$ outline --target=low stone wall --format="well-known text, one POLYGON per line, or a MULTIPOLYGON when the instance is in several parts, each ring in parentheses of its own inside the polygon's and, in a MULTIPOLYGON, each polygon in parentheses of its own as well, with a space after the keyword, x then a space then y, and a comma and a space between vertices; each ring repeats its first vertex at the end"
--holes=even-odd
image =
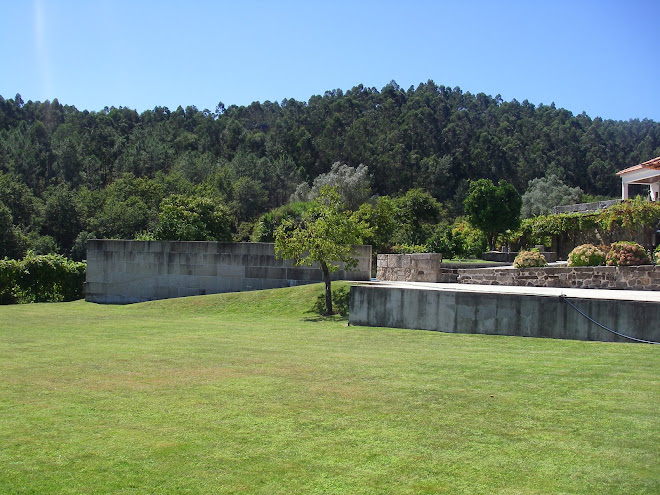
POLYGON ((463 269, 458 272, 457 283, 468 284, 521 286, 546 287, 579 288, 614 289, 647 290, 660 290, 660 266, 650 265, 616 267, 603 266, 593 267, 573 267, 559 266, 517 269, 509 268, 479 269, 463 269))
MULTIPOLYGON (((261 243, 178 242, 172 241, 89 240, 87 244, 87 271, 85 287, 85 299, 92 302, 121 304, 168 298, 217 293, 277 288, 322 281, 322 272, 316 267, 296 267, 288 260, 276 259, 273 243, 261 243)), ((371 246, 355 246, 358 265, 354 271, 339 270, 333 274, 333 279, 360 280, 370 280, 371 270, 371 246)))

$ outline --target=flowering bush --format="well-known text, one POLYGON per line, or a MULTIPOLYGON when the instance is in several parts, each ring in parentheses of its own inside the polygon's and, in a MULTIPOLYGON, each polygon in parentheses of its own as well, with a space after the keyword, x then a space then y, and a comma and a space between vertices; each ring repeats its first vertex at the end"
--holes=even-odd
POLYGON ((651 262, 647 252, 644 247, 635 242, 625 241, 620 241, 618 242, 612 243, 611 248, 606 258, 606 264, 609 266, 629 266, 650 264, 651 262))
POLYGON ((654 253, 654 260, 656 264, 660 264, 660 245, 658 245, 655 250, 654 253))
POLYGON ((568 256, 568 266, 598 266, 604 264, 606 259, 606 252, 591 244, 584 244, 579 246, 578 246, 571 251, 568 256))
POLYGON ((547 262, 544 256, 536 249, 534 249, 527 251, 522 251, 518 254, 514 260, 513 265, 516 268, 538 267, 542 267, 547 266, 547 262))

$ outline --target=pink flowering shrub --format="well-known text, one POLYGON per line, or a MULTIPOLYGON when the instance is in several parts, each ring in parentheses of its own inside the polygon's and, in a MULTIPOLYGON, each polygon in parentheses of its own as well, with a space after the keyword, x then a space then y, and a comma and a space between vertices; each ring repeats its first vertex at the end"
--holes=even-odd
POLYGON ((644 247, 635 242, 625 241, 620 241, 618 242, 612 243, 611 248, 606 258, 606 264, 609 266, 630 266, 650 264, 651 262, 647 252, 644 247))
POLYGON ((527 251, 521 251, 515 258, 513 264, 514 268, 541 267, 547 266, 547 262, 544 256, 536 249, 534 249, 527 251))
POLYGON ((568 266, 598 266, 604 264, 606 259, 606 252, 591 244, 584 244, 579 246, 578 246, 571 251, 568 256, 568 266))

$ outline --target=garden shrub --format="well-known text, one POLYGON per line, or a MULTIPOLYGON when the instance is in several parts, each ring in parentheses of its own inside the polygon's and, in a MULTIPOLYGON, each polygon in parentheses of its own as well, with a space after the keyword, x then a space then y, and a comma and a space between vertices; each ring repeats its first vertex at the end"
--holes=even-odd
POLYGON ((653 260, 656 264, 660 264, 660 245, 658 245, 655 250, 654 253, 654 258, 653 260))
POLYGON ((408 254, 421 253, 425 253, 429 252, 429 248, 425 245, 403 244, 398 244, 394 246, 393 245, 392 249, 395 254, 408 254))
POLYGON ((585 244, 578 246, 571 251, 568 256, 568 266, 599 266, 605 264, 606 253, 602 250, 592 244, 585 244))
POLYGON ((83 297, 83 285, 85 277, 86 267, 85 262, 76 262, 57 254, 37 255, 31 251, 21 260, 13 260, 5 259, 0 261, 0 303, 4 304, 19 303, 72 301, 83 297))
POLYGON ((536 249, 526 251, 522 251, 518 254, 514 260, 513 265, 516 268, 541 267, 547 266, 547 262, 544 256, 536 249))
MULTIPOLYGON (((332 300, 334 313, 339 314, 345 317, 349 315, 349 301, 350 289, 346 286, 342 286, 332 290, 332 300)), ((312 312, 322 315, 326 312, 325 299, 325 289, 319 295, 312 309, 312 312)))
POLYGON ((428 241, 429 250, 436 253, 442 253, 444 259, 476 257, 481 258, 483 252, 487 250, 487 240, 485 236, 481 231, 470 226, 466 219, 462 217, 458 217, 452 225, 440 224, 428 241))
POLYGON ((17 302, 17 300, 13 290, 14 289, 17 276, 19 269, 19 261, 6 258, 0 260, 0 304, 6 305, 7 304, 12 304, 17 302))
POLYGON ((612 243, 610 251, 607 253, 606 262, 607 266, 628 266, 645 265, 651 263, 647 252, 644 247, 635 242, 627 241, 620 241, 618 242, 612 243))

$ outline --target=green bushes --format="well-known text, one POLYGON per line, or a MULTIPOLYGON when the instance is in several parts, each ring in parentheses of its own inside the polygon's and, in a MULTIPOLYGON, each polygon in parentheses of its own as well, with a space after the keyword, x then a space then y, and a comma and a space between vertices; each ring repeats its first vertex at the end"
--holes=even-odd
POLYGON ((574 213, 540 216, 524 220, 519 228, 512 237, 512 241, 523 246, 531 246, 537 244, 546 244, 552 235, 561 235, 573 238, 585 233, 599 234, 607 242, 618 239, 635 238, 639 236, 650 237, 660 223, 660 202, 654 202, 642 200, 629 200, 596 212, 584 213, 574 213))
MULTIPOLYGON (((342 285, 332 290, 332 298, 334 313, 346 317, 349 313, 349 308, 350 290, 348 286, 342 285)), ((318 296, 313 306, 311 311, 320 315, 324 315, 326 310, 325 291, 322 291, 318 296)))
POLYGON ((547 266, 547 262, 544 256, 536 249, 534 249, 527 251, 521 251, 515 258, 513 264, 515 268, 542 267, 547 266))
POLYGON ((22 260, 0 259, 0 304, 71 301, 82 298, 86 267, 85 262, 75 262, 57 254, 39 255, 29 252, 22 260))
POLYGON ((599 266, 604 264, 607 256, 605 251, 591 244, 585 244, 578 246, 569 253, 568 258, 568 266, 599 266))
POLYGON ((607 266, 630 266, 650 264, 651 262, 647 252, 644 247, 634 242, 624 241, 612 243, 610 251, 607 253, 606 262, 607 266))

